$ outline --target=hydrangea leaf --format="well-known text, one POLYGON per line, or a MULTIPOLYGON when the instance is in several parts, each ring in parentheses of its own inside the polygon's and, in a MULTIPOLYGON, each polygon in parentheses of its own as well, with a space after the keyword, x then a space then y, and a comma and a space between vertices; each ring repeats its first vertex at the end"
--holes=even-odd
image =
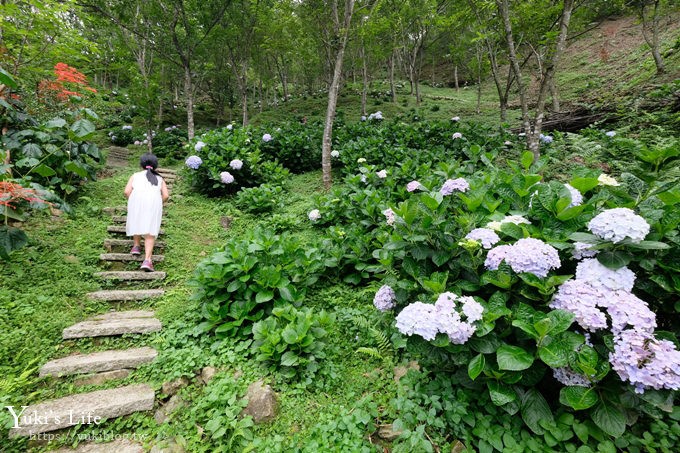
POLYGON ((619 269, 629 264, 633 258, 633 257, 630 253, 621 251, 609 251, 603 250, 596 257, 599 262, 606 267, 613 270, 619 269))
POLYGON ((509 386, 501 383, 497 381, 492 380, 487 382, 487 387, 488 387, 490 396, 492 401, 495 405, 500 406, 507 404, 517 399, 517 395, 515 391, 509 386))
POLYGON ((591 415, 593 420, 598 427, 611 436, 616 437, 620 437, 625 431, 626 426, 624 413, 619 408, 603 400, 596 406, 591 415))
POLYGON ((521 411, 522 418, 526 424, 535 434, 542 435, 545 431, 541 424, 547 423, 553 426, 554 422, 553 415, 544 397, 536 389, 529 389, 522 398, 521 411))
POLYGON ((530 367, 534 361, 534 357, 521 347, 513 346, 505 344, 498 348, 496 352, 498 365, 499 369, 504 370, 519 371, 524 370, 530 367))
POLYGON ((484 355, 480 353, 471 360, 468 365, 468 374, 471 379, 474 380, 481 374, 484 369, 485 365, 485 360, 484 355))

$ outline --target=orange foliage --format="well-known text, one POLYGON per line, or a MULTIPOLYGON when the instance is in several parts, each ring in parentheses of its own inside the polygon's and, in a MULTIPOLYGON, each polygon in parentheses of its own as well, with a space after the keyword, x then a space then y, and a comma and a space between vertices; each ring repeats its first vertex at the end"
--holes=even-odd
POLYGON ((36 202, 50 204, 40 197, 38 193, 33 189, 25 188, 19 184, 8 181, 0 181, 0 205, 14 209, 15 207, 11 203, 23 200, 29 202, 36 202))
POLYGON ((54 66, 54 73, 57 81, 43 80, 38 84, 38 91, 42 93, 50 93, 60 101, 66 101, 72 96, 83 96, 78 92, 67 89, 67 84, 71 84, 80 86, 84 89, 96 94, 97 90, 89 86, 85 75, 74 68, 64 63, 60 62, 54 66))

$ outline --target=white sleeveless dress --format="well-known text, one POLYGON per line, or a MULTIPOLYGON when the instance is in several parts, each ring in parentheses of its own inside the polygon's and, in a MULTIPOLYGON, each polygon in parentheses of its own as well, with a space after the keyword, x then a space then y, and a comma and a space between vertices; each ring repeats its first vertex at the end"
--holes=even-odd
POLYGON ((161 192, 162 178, 157 175, 158 184, 154 186, 148 180, 146 176, 146 170, 134 173, 132 184, 133 189, 128 201, 127 211, 126 232, 126 236, 141 235, 149 235, 157 237, 159 232, 162 217, 163 207, 161 192))

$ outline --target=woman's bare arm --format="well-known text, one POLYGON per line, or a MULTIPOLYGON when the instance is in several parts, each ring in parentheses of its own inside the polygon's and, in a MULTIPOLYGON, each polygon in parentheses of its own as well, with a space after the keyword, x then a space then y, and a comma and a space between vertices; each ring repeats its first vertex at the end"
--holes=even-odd
POLYGON ((124 190, 125 196, 127 198, 129 198, 133 190, 133 184, 132 186, 134 174, 133 176, 130 177, 126 186, 124 190))
POLYGON ((161 193, 163 202, 167 201, 169 198, 169 194, 167 186, 165 180, 162 180, 161 189, 161 193))

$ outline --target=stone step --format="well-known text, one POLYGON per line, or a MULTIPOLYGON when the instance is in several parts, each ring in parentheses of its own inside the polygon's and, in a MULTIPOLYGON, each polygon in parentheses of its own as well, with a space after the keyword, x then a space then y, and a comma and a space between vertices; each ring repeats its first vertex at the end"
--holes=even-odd
MULTIPOLYGON (((112 217, 112 221, 115 223, 126 223, 127 219, 127 216, 123 215, 124 216, 114 216, 112 217)), ((161 222, 162 225, 164 219, 162 219, 161 222)))
MULTIPOLYGON (((107 253, 103 254, 100 254, 100 260, 105 261, 133 261, 142 262, 144 259, 144 255, 132 255, 128 253, 107 253)), ((152 255, 152 262, 162 262, 164 259, 164 255, 152 255)))
POLYGON ((126 271, 110 271, 108 272, 99 272, 94 274, 95 276, 104 280, 136 281, 145 280, 162 280, 166 278, 166 272, 126 271))
POLYGON ((74 355, 50 361, 44 365, 39 372, 39 377, 48 376, 60 376, 101 372, 132 368, 137 368, 142 365, 153 361, 157 355, 157 351, 148 347, 137 348, 124 350, 113 350, 91 353, 93 354, 82 354, 74 355))
MULTIPOLYGON (((113 207, 108 207, 102 208, 102 212, 106 214, 113 215, 125 215, 127 212, 127 206, 115 206, 113 207)), ((164 218, 167 211, 165 209, 163 213, 164 218)))
MULTIPOLYGON (((110 251, 114 247, 122 247, 130 250, 134 243, 132 239, 105 239, 104 243, 104 247, 110 251)), ((166 247, 166 243, 162 241, 155 241, 154 248, 164 249, 166 247)), ((142 247, 143 249, 143 242, 142 247)))
POLYGON ((106 419, 116 418, 136 412, 153 410, 155 395, 154 390, 146 384, 137 384, 113 389, 77 394, 29 406, 24 411, 19 420, 19 428, 10 428, 9 437, 27 436, 56 430, 79 424, 94 424, 106 419))
MULTIPOLYGON (((125 225, 111 225, 107 227, 107 232, 112 233, 126 234, 126 229, 125 225)), ((165 234, 165 232, 162 228, 159 232, 159 235, 164 234, 165 234)))
POLYGON ((160 331, 163 326, 158 319, 151 317, 111 319, 104 318, 88 320, 73 325, 64 329, 62 335, 62 339, 73 339, 104 336, 113 336, 127 334, 143 334, 160 331))
POLYGON ((104 290, 88 293, 87 295, 90 300, 115 301, 129 301, 142 300, 160 297, 164 295, 164 289, 150 289, 148 290, 104 290))
POLYGON ((111 442, 104 443, 84 442, 79 443, 77 448, 73 449, 65 447, 53 451, 53 453, 144 453, 144 447, 140 444, 127 439, 119 439, 111 442))
POLYGON ((153 311, 145 310, 126 310, 124 311, 111 311, 93 316, 90 320, 118 320, 131 319, 148 318, 152 318, 156 315, 153 311))
POLYGON ((162 174, 169 174, 176 175, 177 173, 177 171, 172 169, 162 168, 157 168, 157 172, 161 173, 162 174))

